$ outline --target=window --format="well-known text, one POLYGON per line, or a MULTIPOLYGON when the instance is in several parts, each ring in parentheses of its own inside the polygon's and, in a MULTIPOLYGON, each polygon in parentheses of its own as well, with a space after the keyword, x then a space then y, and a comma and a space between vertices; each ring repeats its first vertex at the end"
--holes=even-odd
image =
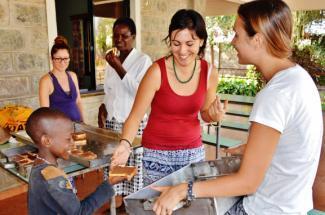
POLYGON ((105 57, 106 51, 112 48, 112 30, 113 24, 116 19, 112 18, 96 17, 95 15, 94 19, 94 23, 95 53, 95 63, 96 85, 96 89, 101 89, 103 88, 104 80, 104 76, 105 68, 107 64, 105 57))
POLYGON ((69 70, 76 72, 79 82, 80 91, 84 92, 101 89, 103 84, 105 62, 103 58, 104 51, 110 47, 111 30, 113 23, 117 17, 124 16, 129 16, 130 13, 129 0, 55 0, 58 35, 61 35, 67 38, 71 51, 69 70), (102 28, 106 28, 105 32, 102 28), (105 37, 105 43, 103 40, 105 37), (103 33, 103 35, 98 35, 103 33))

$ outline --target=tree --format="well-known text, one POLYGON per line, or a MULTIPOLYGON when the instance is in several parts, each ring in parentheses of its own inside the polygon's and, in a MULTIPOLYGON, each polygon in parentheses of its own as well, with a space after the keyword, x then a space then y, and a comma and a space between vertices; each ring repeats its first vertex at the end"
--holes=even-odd
MULTIPOLYGON (((115 19, 103 18, 99 18, 98 20, 98 24, 97 26, 95 39, 96 43, 96 58, 99 59, 104 59, 106 51, 110 48, 112 47, 112 30, 115 19)), ((100 62, 96 62, 96 64, 98 63, 100 62)))
POLYGON ((293 40, 294 44, 296 44, 301 40, 305 38, 306 30, 306 28, 310 26, 312 23, 313 22, 322 22, 325 18, 325 10, 314 10, 310 11, 297 11, 293 12, 294 29, 293 36, 293 40))
POLYGON ((233 31, 232 29, 235 21, 236 17, 235 15, 231 15, 229 16, 220 16, 206 17, 206 23, 208 34, 209 41, 208 39, 209 46, 210 45, 216 45, 217 42, 216 41, 217 37, 223 36, 227 37, 231 35, 233 31))
POLYGON ((317 10, 313 11, 297 11, 293 13, 294 26, 293 41, 293 54, 292 59, 306 69, 317 84, 321 85, 325 84, 325 44, 325 35, 324 31, 325 27, 325 10, 317 10))

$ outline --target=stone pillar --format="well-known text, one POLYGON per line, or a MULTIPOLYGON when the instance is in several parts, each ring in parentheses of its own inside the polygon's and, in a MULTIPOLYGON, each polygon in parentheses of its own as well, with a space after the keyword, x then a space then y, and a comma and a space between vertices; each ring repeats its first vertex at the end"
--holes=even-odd
POLYGON ((38 80, 43 74, 49 70, 47 29, 46 14, 45 0, 31 0, 27 1, 21 0, 0 0, 0 87, 0 107, 6 104, 20 104, 29 106, 34 108, 38 106, 38 80))
POLYGON ((163 40, 168 34, 168 27, 172 16, 177 10, 185 8, 188 9, 193 8, 194 2, 201 2, 197 0, 174 0, 170 1, 162 0, 141 0, 141 16, 142 21, 141 30, 142 36, 141 40, 142 46, 142 51, 150 56, 151 56, 152 60, 156 60, 159 58, 168 54, 169 50, 163 40))
POLYGON ((207 16, 205 15, 206 7, 206 0, 202 0, 198 1, 197 0, 193 0, 193 9, 200 13, 203 17, 207 16))

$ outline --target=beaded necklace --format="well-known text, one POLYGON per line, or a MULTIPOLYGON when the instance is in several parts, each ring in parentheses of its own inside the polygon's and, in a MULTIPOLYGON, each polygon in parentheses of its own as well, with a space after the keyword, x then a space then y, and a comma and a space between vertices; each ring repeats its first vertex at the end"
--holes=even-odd
POLYGON ((196 60, 195 58, 195 62, 193 70, 191 75, 188 80, 183 81, 181 80, 180 79, 177 74, 176 69, 174 57, 174 55, 172 59, 173 64, 173 68, 175 76, 178 82, 182 84, 186 84, 187 83, 193 78, 196 67, 196 60))

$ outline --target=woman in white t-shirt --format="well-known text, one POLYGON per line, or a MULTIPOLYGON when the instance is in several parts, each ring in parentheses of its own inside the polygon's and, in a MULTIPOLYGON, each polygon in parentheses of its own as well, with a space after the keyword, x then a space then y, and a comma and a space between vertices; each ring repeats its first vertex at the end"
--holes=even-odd
POLYGON ((289 7, 282 0, 260 0, 249 2, 241 5, 238 10, 238 15, 234 27, 235 34, 232 44, 238 52, 239 64, 253 64, 261 72, 267 83, 264 89, 257 95, 250 118, 251 125, 247 144, 243 156, 241 166, 238 172, 234 174, 207 181, 183 183, 172 187, 152 187, 162 193, 154 206, 155 214, 171 214, 174 207, 180 200, 185 199, 191 200, 198 197, 231 196, 244 196, 225 214, 305 214, 313 208, 312 195, 312 187, 318 164, 321 146, 323 127, 320 97, 316 87, 309 75, 304 69, 290 60, 291 50, 290 46, 292 30, 292 17, 289 7))

